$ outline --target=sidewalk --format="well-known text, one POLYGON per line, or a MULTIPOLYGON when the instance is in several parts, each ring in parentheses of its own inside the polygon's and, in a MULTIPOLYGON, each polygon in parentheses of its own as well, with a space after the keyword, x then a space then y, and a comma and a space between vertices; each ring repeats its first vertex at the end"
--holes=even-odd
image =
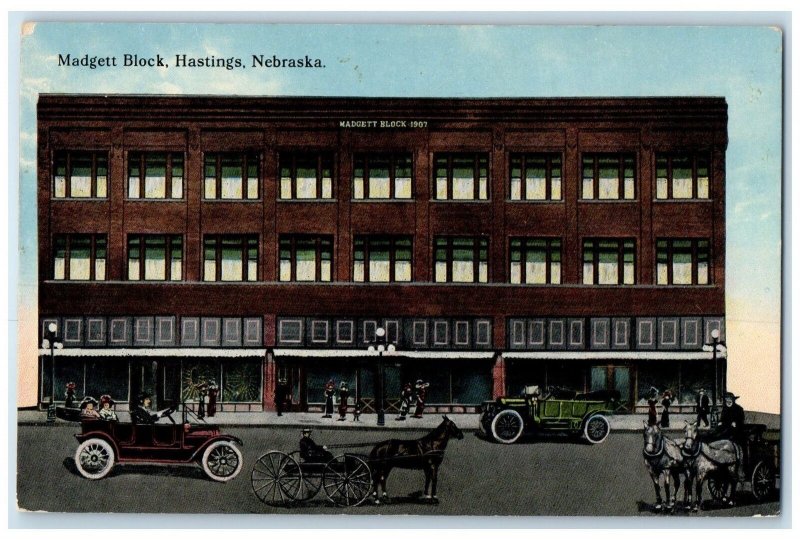
MULTIPOLYGON (((368 429, 429 430, 439 425, 443 415, 434 413, 426 414, 422 419, 408 418, 404 421, 395 421, 395 414, 386 414, 384 427, 377 426, 376 414, 363 414, 358 422, 353 421, 352 414, 347 415, 347 421, 337 421, 336 417, 329 419, 321 418, 320 413, 286 413, 279 417, 273 412, 239 412, 237 413, 218 413, 214 418, 205 418, 208 423, 228 426, 245 427, 270 426, 287 427, 302 427, 363 430, 368 429)), ((608 416, 612 431, 641 431, 647 419, 647 414, 623 414, 608 416)), ((46 425, 46 411, 30 410, 18 410, 18 425, 46 425)), ((478 429, 479 414, 450 414, 448 415, 463 431, 474 431, 478 429)), ((771 429, 780 429, 780 417, 776 415, 746 412, 746 422, 751 423, 764 423, 771 429)), ((695 415, 683 414, 671 415, 671 426, 666 431, 682 433, 685 421, 695 421, 695 415)), ((56 419, 56 425, 73 425, 75 424, 56 419)), ((126 422, 129 416, 125 413, 120 413, 120 419, 126 422)))

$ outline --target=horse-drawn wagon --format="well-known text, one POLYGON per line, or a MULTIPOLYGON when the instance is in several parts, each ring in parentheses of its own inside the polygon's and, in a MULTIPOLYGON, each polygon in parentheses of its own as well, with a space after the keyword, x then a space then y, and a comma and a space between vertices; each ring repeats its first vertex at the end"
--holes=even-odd
POLYGON ((448 440, 453 437, 463 439, 463 432, 445 415, 441 424, 424 437, 412 440, 388 440, 376 443, 356 443, 326 446, 325 457, 304 455, 302 451, 285 452, 271 449, 257 460, 251 472, 251 484, 254 494, 263 502, 272 506, 284 506, 292 503, 308 501, 323 490, 328 500, 339 506, 356 506, 362 504, 372 492, 377 503, 380 499, 379 494, 386 498, 386 480, 392 468, 421 469, 425 474, 425 498, 435 500, 438 472, 443 459, 448 440), (327 449, 373 447, 369 455, 345 452, 338 455, 328 454, 327 449))
POLYGON ((611 431, 607 415, 613 414, 618 407, 619 396, 612 392, 594 392, 582 394, 560 389, 551 389, 543 393, 537 386, 527 386, 519 397, 500 397, 493 401, 487 401, 482 405, 479 427, 484 435, 493 437, 496 441, 506 444, 514 443, 525 433, 559 432, 574 435, 582 435, 585 439, 594 444, 603 442, 611 431))
POLYGON ((730 498, 732 501, 734 494, 730 492, 737 484, 741 485, 742 478, 744 484, 749 484, 749 490, 755 500, 760 502, 772 499, 776 495, 780 469, 779 448, 779 440, 768 438, 766 424, 744 424, 743 429, 742 454, 738 466, 740 473, 735 483, 728 468, 716 468, 707 475, 709 493, 714 500, 719 502, 730 498))

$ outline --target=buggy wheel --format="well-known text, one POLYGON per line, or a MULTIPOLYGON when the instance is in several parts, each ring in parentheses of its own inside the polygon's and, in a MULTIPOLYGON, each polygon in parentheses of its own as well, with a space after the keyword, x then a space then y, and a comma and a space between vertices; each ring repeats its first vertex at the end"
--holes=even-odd
POLYGON ((326 464, 323 474, 322 482, 326 495, 330 501, 339 506, 356 506, 362 503, 369 496, 372 486, 371 472, 366 462, 362 459, 354 455, 344 455, 335 458, 326 464))
POLYGON ((522 435, 524 422, 520 414, 516 410, 508 409, 497 414, 492 421, 491 426, 491 432, 494 438, 499 442, 506 444, 512 444, 522 435))
POLYGON ((115 459, 114 450, 108 442, 99 438, 92 438, 81 443, 76 451, 74 459, 76 467, 81 475, 86 478, 94 480, 100 479, 108 475, 114 465, 115 459))
MULTIPOLYGON (((322 484, 322 470, 323 464, 310 464, 306 463, 304 465, 301 477, 301 486, 297 496, 297 501, 307 501, 313 498, 320 491, 322 484)), ((288 455, 300 464, 301 462, 299 455, 299 451, 294 451, 288 455)))
POLYGON ((302 474, 298 463, 285 453, 277 451, 271 451, 259 458, 254 465, 251 474, 251 485, 254 492, 261 501, 272 506, 281 506, 297 500, 302 482, 302 474))
POLYGON ((721 471, 715 471, 707 476, 707 483, 709 492, 714 501, 720 502, 727 497, 730 490, 730 482, 725 472, 721 471))
POLYGON ((243 465, 241 452, 234 444, 228 441, 217 441, 208 446, 202 456, 201 463, 204 471, 212 480, 223 482, 229 481, 238 475, 243 465))
POLYGON ((751 491, 755 499, 760 502, 768 499, 773 496, 775 489, 775 473, 772 466, 763 461, 759 461, 753 469, 751 477, 751 491))
POLYGON ((597 444, 601 443, 606 439, 610 432, 610 424, 605 416, 597 414, 589 418, 584 425, 584 437, 593 444, 597 444))

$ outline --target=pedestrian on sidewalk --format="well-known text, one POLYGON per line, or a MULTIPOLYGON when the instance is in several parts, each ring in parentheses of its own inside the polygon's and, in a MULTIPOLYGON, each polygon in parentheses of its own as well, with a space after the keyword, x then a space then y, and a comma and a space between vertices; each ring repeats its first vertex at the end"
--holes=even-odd
POLYGON ((710 409, 710 401, 703 388, 701 388, 698 394, 696 403, 697 417, 696 423, 700 426, 701 420, 706 428, 709 426, 708 414, 710 409))
POLYGON ((216 413, 217 405, 217 398, 219 391, 218 387, 214 379, 210 379, 207 389, 208 400, 207 409, 207 417, 214 417, 216 413))
POLYGON ((416 391, 416 408, 414 413, 413 418, 422 418, 425 405, 427 389, 430 385, 430 383, 425 382, 421 379, 417 379, 415 387, 416 391))
POLYGON ((339 408, 338 406, 339 417, 336 421, 342 421, 346 420, 346 416, 348 407, 349 390, 348 385, 346 381, 341 381, 339 389, 339 408))
POLYGON ((673 398, 670 390, 665 390, 663 394, 661 404, 663 409, 662 410, 660 427, 665 428, 669 427, 670 423, 669 408, 672 404, 673 398))
POLYGON ((282 416, 286 406, 287 402, 290 403, 289 392, 286 377, 280 377, 275 388, 275 401, 277 416, 282 416))
POLYGON ((658 402, 658 391, 655 387, 651 387, 649 397, 647 401, 648 405, 648 426, 656 425, 658 420, 656 406, 658 402))
POLYGON ((414 394, 412 386, 410 382, 406 382, 404 386, 401 391, 401 399, 400 414, 396 418, 397 421, 405 421, 407 415, 411 407, 414 394))
POLYGON ((334 407, 333 401, 335 394, 335 386, 332 379, 326 383, 324 390, 325 400, 325 405, 324 414, 321 418, 332 418, 334 407))
POLYGON ((74 408, 75 406, 74 402, 75 396, 76 383, 72 382, 68 382, 66 386, 65 397, 65 407, 70 408, 74 408))

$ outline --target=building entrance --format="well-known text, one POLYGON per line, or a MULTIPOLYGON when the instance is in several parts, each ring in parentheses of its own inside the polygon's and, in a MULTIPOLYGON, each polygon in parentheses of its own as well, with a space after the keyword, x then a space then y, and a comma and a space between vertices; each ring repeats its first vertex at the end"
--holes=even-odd
POLYGON ((591 366, 590 391, 606 390, 619 392, 621 402, 627 410, 631 410, 632 404, 632 399, 631 368, 628 366, 604 365, 598 366, 591 366))

